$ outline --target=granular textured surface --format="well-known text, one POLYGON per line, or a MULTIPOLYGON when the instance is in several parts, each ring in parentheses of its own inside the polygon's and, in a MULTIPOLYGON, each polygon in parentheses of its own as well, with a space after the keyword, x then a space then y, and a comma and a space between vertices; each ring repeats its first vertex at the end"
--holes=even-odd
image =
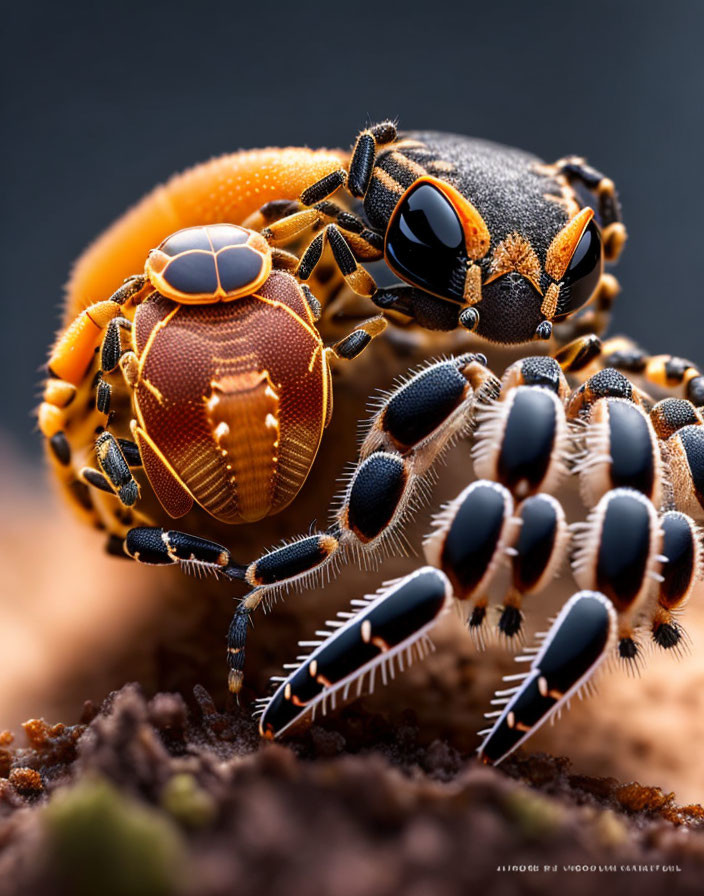
POLYGON ((270 892, 343 896, 441 896, 475 891, 549 893, 569 887, 572 894, 592 892, 596 878, 588 872, 562 870, 565 865, 610 867, 600 885, 650 895, 675 884, 678 892, 700 892, 704 863, 704 812, 700 806, 676 807, 673 797, 657 788, 571 774, 568 760, 521 753, 496 771, 439 740, 423 746, 411 714, 395 722, 351 706, 331 725, 315 726, 288 746, 261 744, 254 724, 244 710, 219 711, 206 691, 196 686, 192 707, 179 695, 162 693, 147 701, 135 684, 111 694, 99 711, 88 704, 76 726, 27 724, 28 746, 16 746, 7 735, 2 737, 0 792, 0 893, 5 894, 181 894, 205 896, 270 892))

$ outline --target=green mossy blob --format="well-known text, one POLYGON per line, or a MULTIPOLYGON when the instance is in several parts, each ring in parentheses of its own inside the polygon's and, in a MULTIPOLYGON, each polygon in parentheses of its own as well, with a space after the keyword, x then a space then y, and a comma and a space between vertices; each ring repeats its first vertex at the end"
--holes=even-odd
POLYGON ((180 824, 185 828, 194 830, 207 827, 214 821, 216 813, 216 806, 211 796, 198 785, 193 775, 185 773, 179 773, 170 778, 161 795, 161 803, 165 810, 180 824))
POLYGON ((151 808, 119 793, 110 783, 102 779, 83 780, 71 790, 58 791, 44 811, 44 822, 51 873, 56 883, 56 891, 74 896, 126 896, 170 896, 179 892, 184 870, 184 845, 176 828, 168 819, 151 808))

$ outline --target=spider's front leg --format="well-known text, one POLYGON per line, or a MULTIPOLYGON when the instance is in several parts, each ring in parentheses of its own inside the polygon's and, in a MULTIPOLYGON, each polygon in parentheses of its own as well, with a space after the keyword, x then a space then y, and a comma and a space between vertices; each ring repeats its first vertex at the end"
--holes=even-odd
POLYGON ((564 606, 548 632, 540 636, 540 646, 527 651, 516 660, 531 662, 528 673, 506 676, 504 681, 513 683, 509 688, 497 691, 492 704, 500 707, 499 716, 493 726, 479 733, 486 736, 478 750, 481 760, 491 764, 500 763, 586 685, 612 651, 617 629, 616 613, 610 601, 599 592, 581 591, 574 595, 564 606))
POLYGON ((451 586, 444 574, 433 567, 424 567, 401 579, 387 583, 375 594, 353 601, 359 612, 340 612, 337 618, 328 622, 329 629, 318 633, 324 640, 301 642, 300 647, 314 648, 310 654, 300 659, 294 671, 286 677, 273 679, 280 684, 272 697, 259 701, 260 733, 269 740, 281 736, 303 719, 314 718, 318 709, 324 714, 328 706, 334 710, 338 696, 342 702, 362 694, 363 690, 373 691, 377 672, 384 685, 397 667, 401 672, 433 647, 428 634, 451 606, 451 586))

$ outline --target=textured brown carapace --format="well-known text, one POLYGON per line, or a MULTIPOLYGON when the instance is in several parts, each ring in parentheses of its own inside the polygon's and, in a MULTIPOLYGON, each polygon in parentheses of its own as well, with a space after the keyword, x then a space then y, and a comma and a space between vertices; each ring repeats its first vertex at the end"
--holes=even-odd
POLYGON ((282 509, 294 498, 306 478, 316 454, 331 407, 330 376, 326 355, 309 307, 294 277, 275 270, 254 294, 216 305, 182 305, 157 295, 137 307, 132 338, 138 361, 133 404, 137 419, 132 429, 151 485, 165 510, 173 517, 185 516, 195 501, 216 518, 228 523, 253 522, 282 509))

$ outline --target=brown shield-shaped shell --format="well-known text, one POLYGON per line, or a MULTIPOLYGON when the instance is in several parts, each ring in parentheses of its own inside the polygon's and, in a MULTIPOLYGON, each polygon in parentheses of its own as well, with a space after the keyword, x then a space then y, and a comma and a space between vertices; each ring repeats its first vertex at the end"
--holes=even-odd
POLYGON ((132 340, 140 362, 134 402, 138 420, 134 430, 148 478, 160 502, 173 517, 187 513, 194 500, 215 517, 229 523, 252 522, 283 509, 297 494, 315 458, 330 407, 330 375, 323 345, 299 285, 294 278, 283 272, 273 272, 257 293, 233 303, 205 306, 183 306, 156 295, 141 305, 137 312, 132 340))

